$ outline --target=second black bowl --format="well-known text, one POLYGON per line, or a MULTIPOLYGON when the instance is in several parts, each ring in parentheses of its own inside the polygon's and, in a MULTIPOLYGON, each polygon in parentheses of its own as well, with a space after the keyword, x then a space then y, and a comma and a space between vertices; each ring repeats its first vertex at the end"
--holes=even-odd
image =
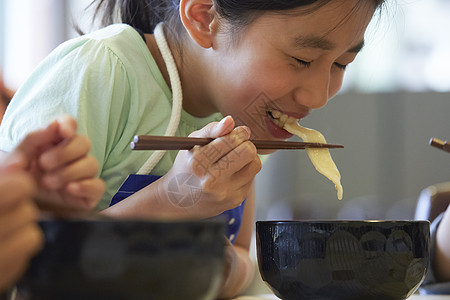
POLYGON ((428 221, 314 221, 261 221, 256 224, 257 251, 259 268, 262 277, 277 296, 283 299, 358 300, 402 300, 410 296, 418 287, 425 277, 429 259, 429 235, 430 225, 428 221))
POLYGON ((45 247, 31 262, 30 268, 19 284, 19 293, 22 299, 68 300, 93 299, 97 300, 162 299, 168 300, 191 299, 214 299, 218 291, 222 279, 224 247, 224 224, 216 222, 187 221, 173 222, 86 220, 42 220, 40 225, 45 235, 45 247))

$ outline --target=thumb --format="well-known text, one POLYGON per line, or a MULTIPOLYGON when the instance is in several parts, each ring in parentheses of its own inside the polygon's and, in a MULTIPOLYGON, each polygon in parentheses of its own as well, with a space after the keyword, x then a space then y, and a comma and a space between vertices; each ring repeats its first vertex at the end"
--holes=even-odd
POLYGON ((192 133, 188 136, 195 137, 217 138, 223 136, 224 136, 232 132, 234 128, 235 124, 234 119, 230 116, 226 116, 219 122, 214 122, 210 123, 201 129, 192 133))

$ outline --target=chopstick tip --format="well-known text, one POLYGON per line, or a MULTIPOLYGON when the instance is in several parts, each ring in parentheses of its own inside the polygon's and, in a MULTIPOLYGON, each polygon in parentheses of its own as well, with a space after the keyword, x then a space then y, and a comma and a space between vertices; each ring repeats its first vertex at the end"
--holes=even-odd
POLYGON ((430 145, 435 147, 439 147, 440 148, 444 146, 446 142, 437 138, 434 137, 430 139, 429 142, 430 145))

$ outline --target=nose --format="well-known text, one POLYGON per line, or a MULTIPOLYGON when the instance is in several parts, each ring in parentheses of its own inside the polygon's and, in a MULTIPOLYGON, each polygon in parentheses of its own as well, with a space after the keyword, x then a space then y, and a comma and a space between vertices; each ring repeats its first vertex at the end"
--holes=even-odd
POLYGON ((295 89, 294 94, 294 98, 296 102, 300 104, 308 107, 312 109, 317 109, 325 106, 327 102, 330 98, 332 93, 333 93, 330 88, 331 76, 331 72, 329 68, 327 69, 317 70, 312 72, 308 74, 307 78, 303 77, 297 88, 295 89))

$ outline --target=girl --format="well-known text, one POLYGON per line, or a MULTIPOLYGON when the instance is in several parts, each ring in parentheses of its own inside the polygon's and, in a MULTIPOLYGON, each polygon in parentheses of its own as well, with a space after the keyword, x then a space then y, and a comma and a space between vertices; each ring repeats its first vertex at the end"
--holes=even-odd
POLYGON ((52 204, 80 210, 89 210, 93 208, 103 193, 104 185, 100 178, 95 178, 97 166, 93 157, 88 155, 90 144, 86 138, 76 133, 76 122, 72 117, 62 116, 46 127, 28 134, 12 152, 4 156, 0 164, 0 293, 15 282, 26 268, 29 260, 41 247, 43 240, 43 236, 36 223, 39 213, 34 201, 42 205, 52 204))
POLYGON ((248 254, 252 231, 254 199, 253 182, 262 165, 250 138, 283 140, 292 136, 274 123, 275 116, 281 120, 291 117, 299 120, 307 116, 311 110, 320 108, 339 91, 346 66, 351 63, 364 44, 364 32, 374 13, 384 0, 298 0, 284 1, 262 0, 245 1, 219 0, 96 0, 92 5, 105 28, 67 42, 56 49, 38 68, 12 101, 0 130, 0 148, 16 143, 22 134, 61 112, 72 113, 80 124, 79 130, 93 141, 92 153, 100 163, 99 175, 106 181, 106 192, 98 207, 110 215, 155 218, 209 218, 222 215, 229 224, 228 232, 227 265, 220 297, 232 297, 244 290, 252 278, 254 269, 248 254), (129 144, 136 134, 190 136, 216 138, 209 145, 178 152, 131 152, 129 144))

